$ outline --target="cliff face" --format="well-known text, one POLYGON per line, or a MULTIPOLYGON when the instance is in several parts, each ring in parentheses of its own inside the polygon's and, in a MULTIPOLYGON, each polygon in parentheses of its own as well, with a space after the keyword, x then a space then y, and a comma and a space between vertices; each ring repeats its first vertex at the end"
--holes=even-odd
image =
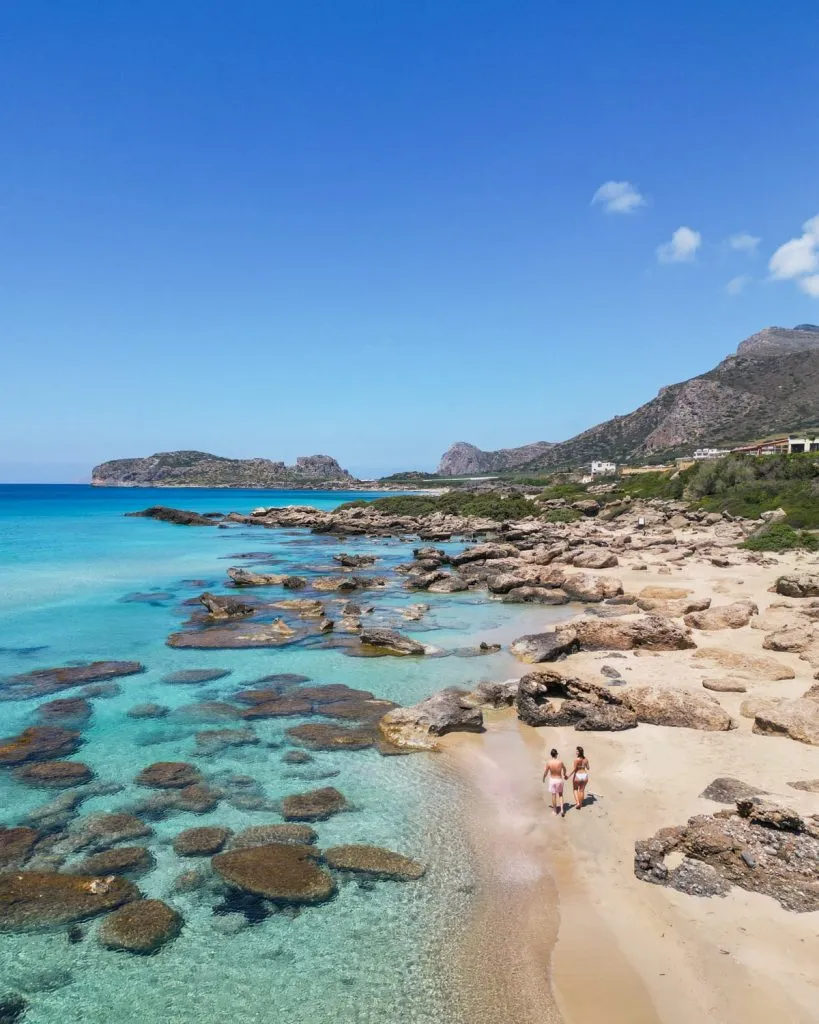
POLYGON ((617 462, 656 459, 688 454, 699 446, 728 446, 759 437, 819 426, 819 328, 806 324, 794 329, 770 327, 751 336, 713 370, 687 381, 662 388, 656 397, 629 414, 601 423, 562 443, 545 446, 533 456, 524 457, 536 444, 489 454, 473 450, 493 462, 485 467, 480 457, 473 457, 470 470, 448 468, 452 463, 463 464, 450 455, 473 447, 461 442, 445 454, 438 472, 447 475, 515 469, 530 472, 572 468, 599 458, 617 462))
POLYGON ((198 451, 179 451, 158 454, 143 458, 111 460, 93 468, 91 483, 96 486, 140 487, 240 487, 247 488, 308 487, 335 485, 348 486, 356 482, 333 458, 323 455, 299 457, 294 467, 262 458, 246 459, 229 459, 198 451))

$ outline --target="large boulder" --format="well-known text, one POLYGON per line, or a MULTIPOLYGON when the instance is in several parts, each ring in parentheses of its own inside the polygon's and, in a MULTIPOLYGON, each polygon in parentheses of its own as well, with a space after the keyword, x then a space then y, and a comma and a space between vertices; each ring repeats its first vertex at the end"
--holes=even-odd
POLYGON ((469 692, 459 688, 452 687, 443 690, 413 706, 395 708, 381 718, 378 725, 381 735, 394 747, 410 750, 434 750, 437 746, 434 738, 453 731, 483 731, 483 713, 471 698, 469 692))
POLYGON ((426 653, 426 649, 424 645, 394 630, 379 628, 362 629, 359 636, 360 643, 364 646, 374 648, 385 654, 396 655, 422 655, 426 653))
POLYGON ((44 872, 0 873, 0 931, 25 931, 62 926, 89 918, 114 909, 125 903, 139 898, 140 892, 133 883, 116 876, 103 878, 44 872))
POLYGON ((107 948, 142 954, 151 954, 178 935, 182 926, 182 918, 177 912, 160 900, 140 900, 121 907, 103 921, 98 933, 99 942, 107 948))
POLYGON ((512 588, 504 594, 502 600, 506 603, 535 603, 553 606, 559 606, 569 603, 570 596, 560 589, 549 588, 537 585, 523 585, 512 588))
POLYGON ((324 858, 329 867, 337 870, 362 874, 371 878, 404 881, 420 879, 426 871, 424 865, 410 858, 384 848, 363 844, 354 844, 329 848, 325 851, 324 858))
POLYGON ((806 573, 802 574, 783 575, 777 579, 773 588, 774 592, 783 596, 794 598, 804 598, 819 597, 819 574, 806 573))
POLYGON ((315 863, 316 850, 304 845, 273 844, 230 851, 216 855, 211 862, 216 873, 230 886, 280 904, 291 905, 320 903, 330 898, 335 892, 336 887, 332 877, 315 863))
POLYGON ((282 815, 286 821, 309 822, 325 820, 335 814, 348 809, 349 805, 341 792, 333 787, 323 788, 284 797, 282 804, 282 815))
POLYGON ((703 630, 737 629, 746 626, 754 615, 758 615, 758 606, 750 600, 741 600, 728 605, 711 607, 706 610, 693 612, 685 615, 684 621, 687 626, 703 630))
POLYGON ((562 589, 571 599, 586 602, 598 602, 608 598, 613 598, 623 593, 623 586, 621 581, 613 577, 599 576, 591 574, 572 574, 564 577, 562 584, 562 589))
POLYGON ((644 615, 634 618, 602 619, 579 618, 556 632, 567 637, 572 637, 582 650, 620 650, 641 649, 655 651, 685 650, 696 646, 688 630, 661 616, 644 615))
MULTIPOLYGON (((711 607, 711 598, 698 598, 684 597, 676 599, 666 600, 655 598, 648 598, 638 597, 636 604, 642 611, 651 612, 668 617, 681 617, 689 613, 704 611, 711 607)), ((656 588, 645 588, 650 590, 656 588)))
POLYGON ((734 727, 731 717, 716 699, 707 694, 678 689, 672 689, 650 686, 642 686, 620 692, 618 696, 623 705, 634 713, 639 721, 653 725, 688 728, 706 731, 726 731, 734 727))
POLYGON ((513 544, 493 543, 485 543, 468 548, 458 554, 452 556, 450 560, 453 565, 460 566, 469 562, 509 558, 516 558, 519 554, 518 550, 513 544))
POLYGON ((531 672, 519 680, 515 703, 518 718, 528 725, 535 727, 553 723, 554 709, 551 697, 565 695, 565 680, 555 672, 531 672))
POLYGON ((553 661, 570 652, 577 649, 578 645, 576 635, 565 631, 559 633, 554 631, 535 634, 526 634, 514 640, 510 646, 510 652, 519 660, 531 664, 553 661))
POLYGON ((590 569, 602 569, 618 566, 618 559, 615 553, 608 549, 600 547, 591 547, 582 549, 573 556, 571 563, 574 567, 590 569))
POLYGON ((782 700, 764 709, 758 710, 754 720, 753 732, 764 735, 781 735, 811 745, 819 745, 819 701, 801 698, 792 700, 782 700))

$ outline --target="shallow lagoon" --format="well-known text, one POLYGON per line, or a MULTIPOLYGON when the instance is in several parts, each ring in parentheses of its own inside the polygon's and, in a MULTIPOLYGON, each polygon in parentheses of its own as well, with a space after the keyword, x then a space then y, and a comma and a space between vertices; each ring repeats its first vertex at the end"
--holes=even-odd
MULTIPOLYGON (((317 751, 306 765, 287 764, 281 755, 294 748, 284 733, 301 718, 253 721, 259 745, 230 748, 209 757, 196 757, 195 732, 220 725, 191 721, 178 709, 197 701, 223 699, 271 672, 298 672, 317 684, 344 683, 406 705, 446 686, 508 676, 509 656, 365 659, 348 657, 342 650, 300 645, 270 650, 199 651, 170 649, 164 642, 189 613, 179 605, 205 588, 224 591, 225 569, 232 564, 263 564, 273 572, 327 571, 334 551, 377 553, 376 573, 409 557, 413 543, 339 540, 302 531, 181 527, 123 516, 124 512, 160 503, 203 511, 248 511, 257 505, 310 504, 328 509, 353 495, 309 492, 99 490, 82 487, 4 487, 0 489, 0 678, 32 669, 105 658, 140 660, 148 671, 119 680, 119 694, 95 700, 77 758, 93 767, 98 780, 123 783, 123 792, 87 799, 79 813, 119 810, 150 792, 132 784, 137 771, 153 761, 191 760, 214 782, 233 774, 250 775, 273 807, 286 794, 333 784, 345 794, 353 809, 317 824, 320 847, 367 841, 413 855, 429 866, 424 879, 410 883, 342 881, 335 899, 318 907, 276 911, 254 925, 237 913, 215 914, 212 892, 174 893, 173 880, 193 864, 176 856, 169 843, 184 828, 217 823, 234 829, 282 821, 276 810, 241 810, 225 801, 207 815, 180 813, 153 822, 148 844, 157 866, 136 882, 146 895, 168 901, 186 921, 181 936, 151 957, 102 950, 95 939, 98 922, 82 924, 83 941, 69 944, 66 930, 0 938, 0 995, 19 991, 30 1003, 26 1022, 231 1022, 422 1022, 452 1024, 461 1020, 447 954, 469 917, 473 883, 468 852, 457 831, 459 788, 436 767, 434 756, 381 757, 376 751, 317 751), (172 685, 161 681, 168 672, 197 668, 226 668, 230 674, 210 684, 172 685), (151 701, 172 709, 163 720, 127 718, 128 708, 151 701), (232 555, 258 551, 257 560, 235 560, 232 555), (155 591, 157 600, 131 599, 155 591)), ((375 618, 446 651, 515 627, 533 613, 470 594, 419 595, 404 591, 398 578, 390 589, 361 597, 376 606, 375 618), (397 609, 421 599, 433 607, 420 623, 404 623, 397 609)), ((57 793, 25 787, 0 771, 2 823, 15 825, 57 793)), ((9 735, 32 723, 38 700, 0 703, 1 734, 9 735)), ((540 623, 561 613, 539 610, 540 623)))

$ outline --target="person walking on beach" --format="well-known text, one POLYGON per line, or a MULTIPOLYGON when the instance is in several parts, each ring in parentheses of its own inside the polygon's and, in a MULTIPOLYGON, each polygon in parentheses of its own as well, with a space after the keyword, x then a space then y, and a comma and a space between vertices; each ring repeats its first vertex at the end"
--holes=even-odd
POLYGON ((588 783, 590 767, 589 761, 585 754, 582 746, 577 746, 576 750, 576 754, 571 775, 573 783, 573 790, 575 801, 576 809, 581 809, 585 801, 586 791, 586 787, 588 783))
POLYGON ((543 777, 544 782, 548 779, 549 791, 551 795, 551 804, 555 814, 561 816, 565 816, 565 810, 563 798, 564 781, 568 776, 564 763, 559 758, 557 750, 553 748, 550 752, 550 759, 545 766, 543 777))

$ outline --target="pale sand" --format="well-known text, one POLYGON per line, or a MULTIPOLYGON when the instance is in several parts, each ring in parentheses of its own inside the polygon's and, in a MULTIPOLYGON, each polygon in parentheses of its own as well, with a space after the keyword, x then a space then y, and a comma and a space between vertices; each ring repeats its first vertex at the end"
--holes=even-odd
MULTIPOLYGON (((819 750, 784 738, 755 736, 746 718, 734 732, 713 733, 645 726, 622 733, 577 733, 573 729, 531 730, 508 711, 488 713, 486 734, 446 736, 441 763, 444 770, 457 771, 474 796, 464 803, 465 824, 477 855, 481 880, 477 912, 464 951, 463 973, 473 1000, 473 1021, 584 1024, 686 1024, 690 1022, 807 1024, 819 1020, 819 914, 797 914, 783 910, 773 899, 734 888, 727 898, 696 898, 636 880, 632 867, 634 841, 698 813, 712 813, 722 806, 697 796, 714 777, 727 775, 752 782, 804 813, 819 812, 819 796, 790 789, 786 781, 819 777, 819 750), (541 778, 543 749, 554 744, 568 761, 580 742, 593 762, 590 789, 595 804, 554 819, 541 778)), ((671 577, 613 568, 631 593, 647 585, 683 586, 722 605, 741 596, 753 598, 762 610, 778 598, 766 591, 776 576, 795 567, 812 568, 803 558, 790 556, 774 569, 750 565, 724 570, 701 564, 687 564, 671 577)), ((701 689, 701 678, 730 673, 685 652, 611 660, 587 652, 558 663, 559 670, 600 680, 599 669, 604 662, 617 667, 628 681, 701 689)), ((748 679, 748 694, 718 694, 721 703, 734 715, 746 695, 801 695, 813 681, 813 668, 795 656, 762 651, 763 632, 749 628, 694 634, 698 645, 771 656, 794 669, 797 679, 775 682, 748 679)), ((518 674, 534 668, 518 664, 518 674)))

